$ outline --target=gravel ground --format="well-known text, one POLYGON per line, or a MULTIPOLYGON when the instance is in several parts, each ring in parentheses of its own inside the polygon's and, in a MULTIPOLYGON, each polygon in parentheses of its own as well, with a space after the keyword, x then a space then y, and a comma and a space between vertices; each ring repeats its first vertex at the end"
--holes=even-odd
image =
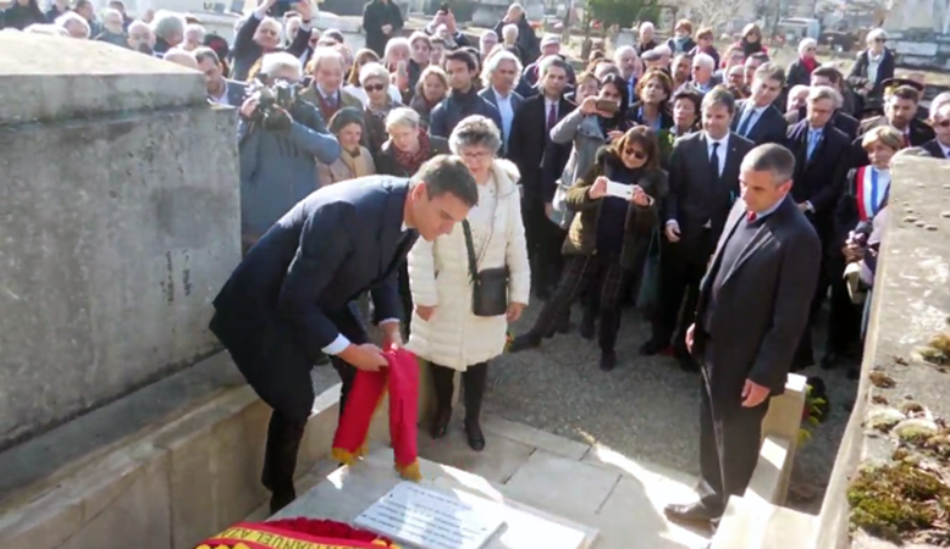
MULTIPOLYGON (((617 350, 621 361, 617 369, 607 374, 598 369, 599 351, 595 343, 584 340, 575 332, 550 339, 539 349, 504 356, 493 362, 490 371, 490 387, 485 406, 488 412, 565 437, 605 445, 630 457, 656 463, 692 474, 698 474, 698 413, 700 380, 698 375, 683 372, 671 357, 641 357, 636 350, 649 336, 649 325, 633 310, 625 315, 617 350)), ((857 383, 846 379, 843 368, 827 372, 814 365, 802 374, 823 376, 828 387, 831 409, 828 420, 814 430, 813 437, 797 452, 789 505, 801 511, 817 514, 849 415, 848 407, 854 397, 857 383)), ((541 309, 535 304, 515 327, 515 333, 525 332, 541 309)), ((579 311, 575 311, 573 321, 579 321, 579 311)))

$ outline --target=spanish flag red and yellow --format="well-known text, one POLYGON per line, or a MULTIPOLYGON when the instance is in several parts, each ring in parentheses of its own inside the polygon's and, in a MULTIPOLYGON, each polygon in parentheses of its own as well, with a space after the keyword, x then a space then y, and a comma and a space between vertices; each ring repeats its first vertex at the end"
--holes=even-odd
POLYGON ((197 546, 196 549, 379 549, 383 548, 400 549, 394 543, 373 533, 351 527, 342 523, 332 521, 297 518, 260 523, 239 523, 197 546))

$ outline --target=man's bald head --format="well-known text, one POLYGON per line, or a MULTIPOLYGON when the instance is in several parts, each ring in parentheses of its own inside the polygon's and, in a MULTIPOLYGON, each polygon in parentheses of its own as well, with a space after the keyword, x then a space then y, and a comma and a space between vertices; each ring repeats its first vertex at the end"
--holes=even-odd
POLYGON ((176 48, 174 48, 167 51, 163 56, 163 60, 178 64, 182 66, 196 70, 199 70, 198 62, 194 54, 191 52, 176 48))

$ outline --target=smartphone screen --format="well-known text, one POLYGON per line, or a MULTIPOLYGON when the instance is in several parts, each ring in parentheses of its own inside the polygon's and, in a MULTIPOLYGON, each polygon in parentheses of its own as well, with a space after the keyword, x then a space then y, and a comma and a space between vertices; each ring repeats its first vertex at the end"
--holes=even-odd
POLYGON ((619 108, 619 103, 615 101, 611 100, 602 99, 598 99, 595 105, 597 110, 604 112, 612 113, 616 112, 619 108))

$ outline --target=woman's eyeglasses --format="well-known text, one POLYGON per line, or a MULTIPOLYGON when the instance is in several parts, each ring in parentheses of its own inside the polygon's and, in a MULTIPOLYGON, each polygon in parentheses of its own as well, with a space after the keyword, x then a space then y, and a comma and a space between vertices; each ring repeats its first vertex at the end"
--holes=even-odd
POLYGON ((382 91, 387 87, 383 84, 368 84, 363 86, 363 89, 367 92, 371 92, 369 93, 382 91))
POLYGON ((627 148, 624 152, 625 155, 634 157, 639 160, 646 160, 649 156, 644 152, 635 148, 627 148))

